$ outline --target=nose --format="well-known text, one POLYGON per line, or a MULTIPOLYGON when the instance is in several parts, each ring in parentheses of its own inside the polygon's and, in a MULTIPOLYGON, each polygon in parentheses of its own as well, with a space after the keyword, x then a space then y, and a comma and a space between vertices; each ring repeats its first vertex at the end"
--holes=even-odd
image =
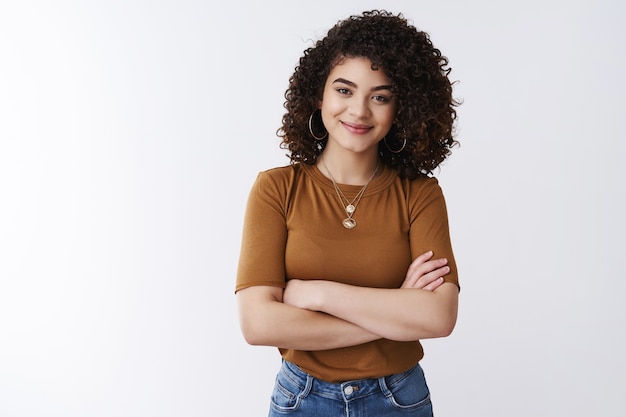
POLYGON ((364 118, 369 116, 370 112, 369 103, 367 98, 360 98, 354 97, 351 103, 350 108, 350 114, 355 117, 360 118, 364 118))

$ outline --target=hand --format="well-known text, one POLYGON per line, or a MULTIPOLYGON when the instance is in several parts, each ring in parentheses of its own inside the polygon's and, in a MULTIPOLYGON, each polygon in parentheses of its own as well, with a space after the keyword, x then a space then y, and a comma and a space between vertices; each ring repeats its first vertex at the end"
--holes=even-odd
POLYGON ((407 288, 422 289, 432 291, 439 287, 444 282, 443 277, 451 271, 447 264, 447 259, 443 258, 431 260, 433 253, 431 250, 415 258, 409 267, 404 281, 401 288, 407 288))

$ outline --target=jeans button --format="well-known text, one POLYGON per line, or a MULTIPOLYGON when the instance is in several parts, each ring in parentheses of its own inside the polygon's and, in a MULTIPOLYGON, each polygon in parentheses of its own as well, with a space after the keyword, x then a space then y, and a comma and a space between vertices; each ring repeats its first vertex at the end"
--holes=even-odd
POLYGON ((344 388, 344 391, 345 395, 351 395, 353 392, 354 391, 352 386, 348 386, 344 388))

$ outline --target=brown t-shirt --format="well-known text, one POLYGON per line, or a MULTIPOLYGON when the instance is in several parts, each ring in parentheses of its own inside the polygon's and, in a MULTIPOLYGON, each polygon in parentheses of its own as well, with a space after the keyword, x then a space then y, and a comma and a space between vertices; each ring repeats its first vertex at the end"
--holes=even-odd
MULTIPOLYGON (((296 164, 261 172, 251 190, 246 211, 236 285, 236 291, 250 286, 263 285, 283 287, 289 278, 330 280, 352 285, 383 288, 397 288, 401 286, 409 265, 417 256, 429 250, 434 251, 434 258, 446 257, 451 270, 444 280, 458 285, 458 276, 451 246, 445 201, 437 179, 425 176, 414 180, 400 179, 394 170, 387 168, 369 184, 352 217, 358 222, 354 229, 347 229, 341 224, 346 215, 331 182, 314 166, 296 164)), ((332 382, 379 377, 404 371, 415 365, 424 355, 420 341, 402 342, 381 339, 357 346, 321 351, 306 351, 279 349, 283 357, 317 378, 332 382)), ((350 201, 360 191, 362 186, 338 185, 350 201)))

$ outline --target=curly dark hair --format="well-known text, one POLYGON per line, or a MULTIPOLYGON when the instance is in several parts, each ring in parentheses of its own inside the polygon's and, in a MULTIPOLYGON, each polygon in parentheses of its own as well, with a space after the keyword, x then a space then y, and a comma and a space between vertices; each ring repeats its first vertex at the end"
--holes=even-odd
MULTIPOLYGON (((421 175, 431 174, 451 152, 451 148, 459 143, 454 138, 455 106, 460 105, 452 96, 452 84, 449 79, 448 59, 433 45, 428 34, 415 28, 400 14, 395 15, 383 10, 371 10, 340 21, 328 31, 327 35, 305 51, 289 81, 284 106, 287 111, 282 118, 282 126, 277 133, 282 139, 281 148, 287 149, 292 163, 314 164, 324 148, 326 141, 318 140, 311 135, 308 124, 310 116, 318 109, 318 103, 322 96, 325 83, 332 68, 345 58, 365 57, 371 61, 373 69, 381 69, 392 83, 392 92, 397 99, 397 113, 394 125, 386 136, 386 142, 395 150, 406 144, 400 153, 391 152, 381 140, 378 148, 382 163, 395 169, 400 177, 413 179, 421 175)), ((316 117, 316 126, 320 126, 321 120, 316 117)), ((314 133, 322 129, 314 127, 314 133)))

